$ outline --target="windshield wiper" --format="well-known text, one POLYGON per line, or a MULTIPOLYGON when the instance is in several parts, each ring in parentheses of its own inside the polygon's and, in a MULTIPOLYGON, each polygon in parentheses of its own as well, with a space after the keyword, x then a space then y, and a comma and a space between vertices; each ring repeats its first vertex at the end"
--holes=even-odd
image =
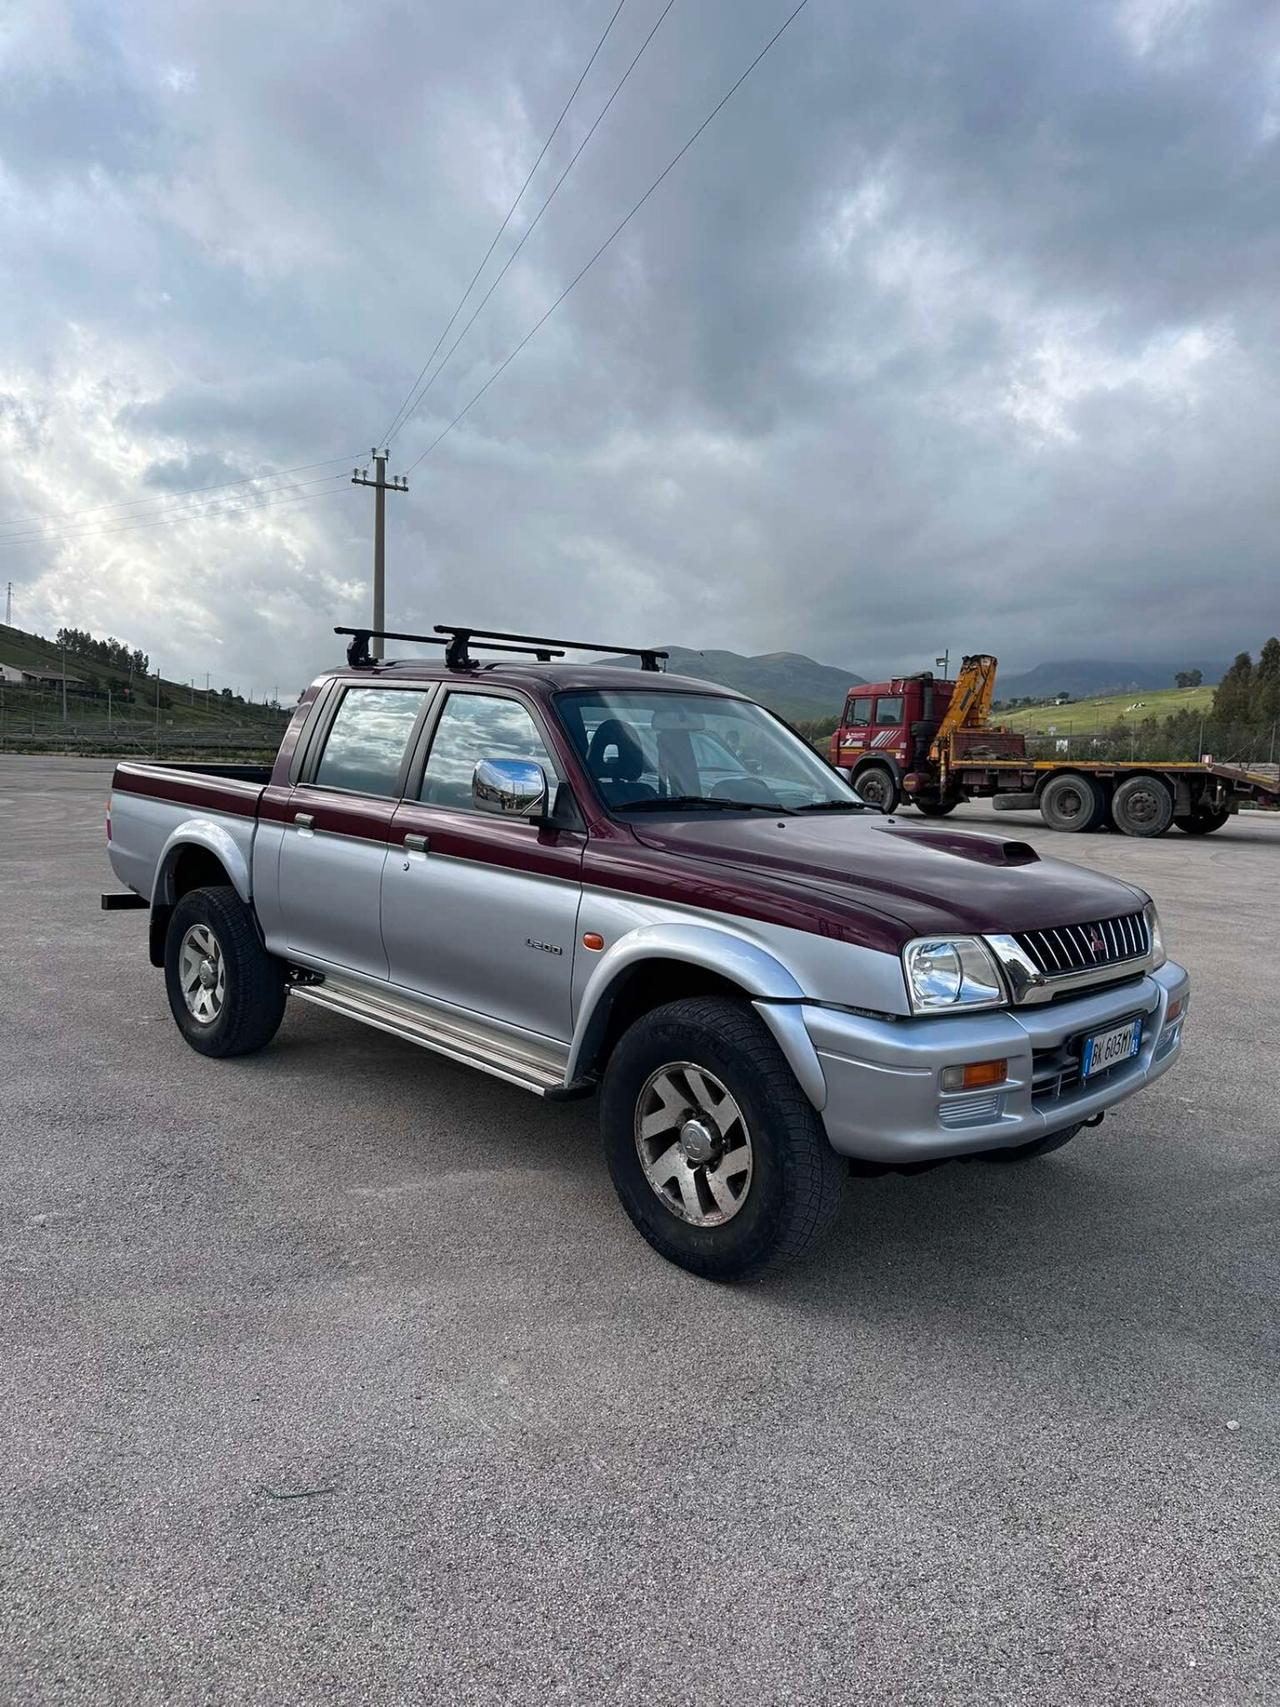
POLYGON ((794 809, 780 805, 756 801, 745 801, 714 797, 687 795, 680 795, 634 801, 618 806, 615 810, 624 812, 697 809, 749 811, 763 812, 773 815, 794 815, 794 809))
POLYGON ((828 800, 807 804, 795 809, 798 813, 807 813, 825 811, 849 811, 858 812, 868 810, 867 806, 862 802, 850 800, 828 800))

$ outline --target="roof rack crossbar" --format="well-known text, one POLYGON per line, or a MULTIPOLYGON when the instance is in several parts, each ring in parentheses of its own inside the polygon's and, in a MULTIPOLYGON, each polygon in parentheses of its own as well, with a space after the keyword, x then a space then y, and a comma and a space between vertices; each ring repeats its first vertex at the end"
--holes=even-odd
POLYGON ((460 626, 436 624, 436 634, 449 637, 447 659, 451 667, 459 667, 454 658, 465 660, 469 641, 488 646, 495 642, 522 642, 534 649, 545 647, 640 657, 642 670, 656 672, 660 669, 659 660, 667 660, 668 654, 665 650, 609 645, 535 636, 513 632, 484 630, 460 626))
MULTIPOLYGON (((369 653, 369 641, 374 638, 409 641, 428 645, 442 645, 446 647, 446 661, 451 668, 466 666, 470 661, 465 655, 465 642, 461 660, 453 656, 454 642, 441 634, 420 634, 392 631, 381 631, 369 628, 335 627, 335 634, 353 637, 347 649, 348 664, 353 668, 370 667, 376 662, 369 653)), ((547 646, 494 644, 482 639, 478 643, 486 650, 533 655, 541 662, 550 662, 554 657, 563 657, 563 652, 547 646)))

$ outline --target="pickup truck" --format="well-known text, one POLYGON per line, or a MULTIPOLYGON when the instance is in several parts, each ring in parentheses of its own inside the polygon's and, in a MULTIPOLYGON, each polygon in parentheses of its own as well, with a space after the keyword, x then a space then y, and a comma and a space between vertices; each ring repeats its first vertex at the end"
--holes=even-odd
POLYGON ((737 692, 656 669, 539 657, 480 661, 454 639, 446 660, 371 661, 364 638, 303 693, 272 767, 121 763, 114 772, 107 818, 110 864, 129 893, 102 897, 105 906, 149 907, 150 961, 164 970, 170 1009, 187 1043, 206 1056, 230 1057, 267 1046, 292 1000, 318 1004, 555 1100, 597 1094, 607 1166, 630 1219, 659 1253, 699 1275, 726 1280, 803 1253, 831 1226, 848 1173, 907 1169, 949 1158, 1024 1161, 1057 1149, 1168 1069, 1178 1056, 1189 997, 1188 974, 1166 956, 1154 904, 1131 884, 1048 859, 1020 840, 904 822, 865 807, 847 780, 774 715, 737 692))

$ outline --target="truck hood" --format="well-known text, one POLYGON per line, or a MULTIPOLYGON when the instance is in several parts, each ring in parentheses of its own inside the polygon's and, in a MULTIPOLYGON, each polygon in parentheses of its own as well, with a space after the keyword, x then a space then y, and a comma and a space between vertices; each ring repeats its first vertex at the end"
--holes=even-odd
POLYGON ((1087 923, 1136 911, 1148 897, 1128 884, 1062 861, 1041 859, 1026 842, 978 832, 909 826, 892 817, 835 814, 785 818, 712 816, 661 822, 631 821, 637 838, 651 849, 703 866, 730 867, 741 881, 750 871, 828 899, 839 915, 859 910, 899 924, 901 940, 933 932, 1000 933, 1087 923))

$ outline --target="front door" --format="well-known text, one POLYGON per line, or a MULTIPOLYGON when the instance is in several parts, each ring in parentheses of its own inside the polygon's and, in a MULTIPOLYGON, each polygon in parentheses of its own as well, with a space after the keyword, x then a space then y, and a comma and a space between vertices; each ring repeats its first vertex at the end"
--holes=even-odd
POLYGON ((356 684, 347 686, 338 700, 318 755, 284 803, 279 863, 279 897, 286 951, 310 962, 351 969, 372 977, 387 978, 388 968, 380 924, 381 882, 389 835, 415 730, 428 702, 430 689, 356 684))
POLYGON ((485 758, 522 758, 543 766, 553 794, 559 780, 555 760, 531 708, 512 694, 459 688, 449 691, 433 733, 417 798, 404 800, 394 815, 382 889, 382 926, 392 982, 460 1009, 540 1036, 565 1041, 571 1036, 571 984, 585 836, 575 830, 543 830, 525 819, 499 817, 475 809, 470 788, 476 763, 485 758))

